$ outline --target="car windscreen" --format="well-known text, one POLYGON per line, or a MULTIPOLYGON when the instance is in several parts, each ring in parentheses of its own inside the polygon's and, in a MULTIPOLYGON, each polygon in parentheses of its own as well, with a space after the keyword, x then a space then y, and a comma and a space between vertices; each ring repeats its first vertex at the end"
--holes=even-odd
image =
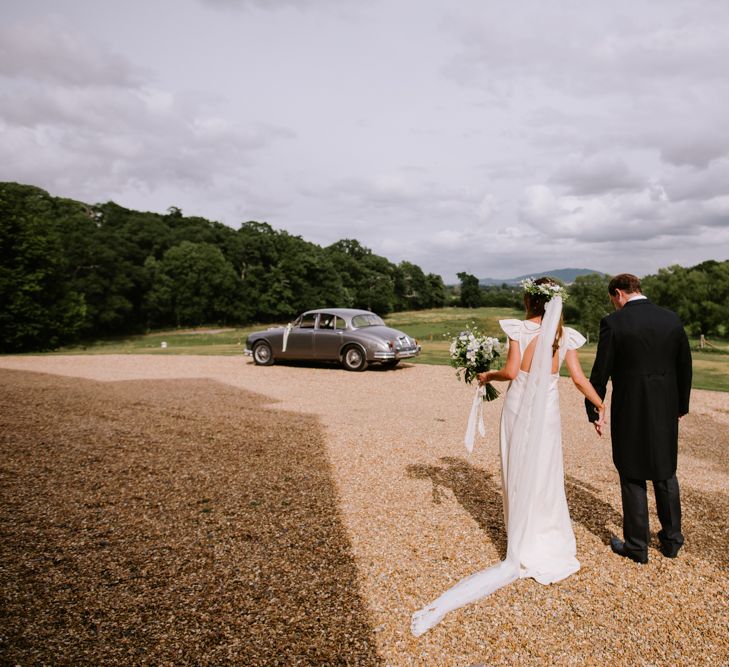
POLYGON ((380 326, 384 325, 384 321, 378 316, 374 314, 357 314, 352 319, 352 326, 355 328, 361 328, 371 326, 380 326))

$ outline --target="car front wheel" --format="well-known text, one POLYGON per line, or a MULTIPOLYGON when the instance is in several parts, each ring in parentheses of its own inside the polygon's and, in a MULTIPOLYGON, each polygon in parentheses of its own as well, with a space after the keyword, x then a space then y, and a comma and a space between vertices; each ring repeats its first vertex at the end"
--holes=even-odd
POLYGON ((254 345, 253 352, 253 357, 255 364, 264 366, 273 365, 274 359, 270 345, 266 341, 262 341, 254 345))
POLYGON ((353 371, 364 371, 367 367, 367 361, 363 351, 360 347, 352 345, 346 348, 345 349, 342 356, 342 365, 346 370, 353 371))

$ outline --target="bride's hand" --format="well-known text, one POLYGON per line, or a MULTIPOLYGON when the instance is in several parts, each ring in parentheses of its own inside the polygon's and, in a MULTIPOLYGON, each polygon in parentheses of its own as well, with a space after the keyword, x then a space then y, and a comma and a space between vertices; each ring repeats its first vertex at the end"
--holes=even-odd
POLYGON ((605 425, 605 408, 604 403, 598 410, 598 414, 599 416, 597 420, 593 423, 598 436, 602 436, 605 425))
POLYGON ((488 372, 483 372, 478 374, 477 376, 479 384, 479 385, 483 385, 488 383, 490 381, 489 378, 490 373, 487 371, 488 372))

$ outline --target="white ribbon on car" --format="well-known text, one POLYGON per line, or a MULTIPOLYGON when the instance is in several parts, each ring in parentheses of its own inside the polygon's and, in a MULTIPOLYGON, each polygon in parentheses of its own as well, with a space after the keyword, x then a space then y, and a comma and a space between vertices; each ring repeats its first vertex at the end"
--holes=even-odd
POLYGON ((286 352, 287 348, 287 344, 289 335, 292 328, 292 324, 290 322, 286 327, 284 332, 283 335, 283 339, 282 352, 286 352))
POLYGON ((479 434, 483 437, 485 436, 485 428, 483 418, 483 408, 485 389, 484 385, 479 385, 476 390, 468 421, 466 433, 464 439, 464 443, 468 452, 471 453, 473 450, 476 428, 478 427, 479 434))

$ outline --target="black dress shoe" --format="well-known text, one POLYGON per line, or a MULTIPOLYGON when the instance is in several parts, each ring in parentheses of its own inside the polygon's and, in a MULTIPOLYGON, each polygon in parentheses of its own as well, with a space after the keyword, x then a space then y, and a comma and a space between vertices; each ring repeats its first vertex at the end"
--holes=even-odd
POLYGON ((619 555, 630 559, 640 564, 646 564, 648 561, 647 555, 642 556, 629 551, 626 548, 624 542, 613 536, 610 539, 610 545, 613 552, 619 555))
POLYGON ((680 549, 682 545, 670 544, 660 543, 660 550, 663 555, 668 558, 676 558, 680 549))
POLYGON ((660 545, 660 551, 665 557, 672 558, 676 558, 678 552, 683 545, 683 538, 679 532, 678 537, 680 542, 675 539, 673 540, 667 540, 665 531, 663 529, 658 532, 658 538, 660 545))

